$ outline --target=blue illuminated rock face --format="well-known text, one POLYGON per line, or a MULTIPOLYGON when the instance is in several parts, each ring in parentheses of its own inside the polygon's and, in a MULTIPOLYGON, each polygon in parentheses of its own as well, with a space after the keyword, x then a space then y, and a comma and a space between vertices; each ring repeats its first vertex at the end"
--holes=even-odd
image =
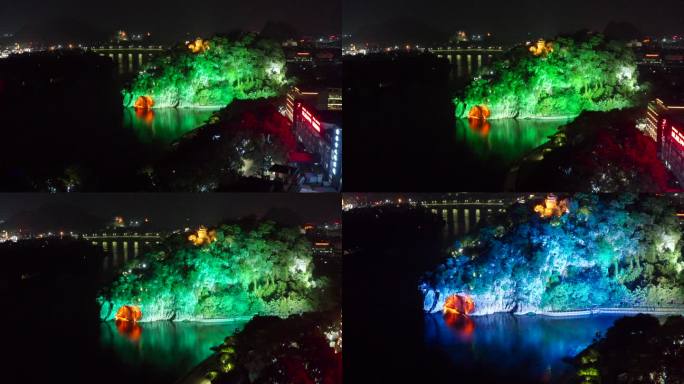
POLYGON ((536 313, 551 311, 570 311, 595 307, 669 306, 684 303, 682 243, 682 235, 673 207, 664 199, 650 198, 637 200, 635 196, 623 196, 615 198, 579 194, 569 199, 568 212, 559 217, 543 218, 533 211, 532 205, 519 204, 512 207, 505 223, 500 226, 483 228, 474 239, 464 241, 441 266, 426 275, 420 287, 425 297, 424 309, 429 312, 441 311, 447 296, 454 294, 471 296, 475 304, 473 315, 489 314, 497 312, 536 313))

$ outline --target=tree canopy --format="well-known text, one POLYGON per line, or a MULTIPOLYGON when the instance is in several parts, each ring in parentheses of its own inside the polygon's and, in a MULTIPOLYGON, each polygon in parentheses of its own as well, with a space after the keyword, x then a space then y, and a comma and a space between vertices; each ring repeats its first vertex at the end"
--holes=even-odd
POLYGON ((241 181, 247 178, 256 178, 260 180, 274 164, 287 164, 290 153, 296 149, 296 140, 293 134, 288 120, 278 110, 270 98, 256 101, 236 101, 212 115, 207 123, 184 136, 165 157, 158 162, 151 173, 151 183, 163 190, 178 190, 199 192, 217 190, 233 190, 240 189, 241 181))
POLYGON ((492 118, 528 118, 577 116, 583 111, 605 111, 633 106, 642 88, 637 81, 637 68, 634 54, 621 43, 605 40, 601 34, 576 37, 559 37, 552 42, 553 49, 545 55, 534 55, 524 46, 513 48, 478 77, 466 88, 464 97, 454 99, 457 117, 467 117, 471 108, 483 106, 489 110, 492 118))

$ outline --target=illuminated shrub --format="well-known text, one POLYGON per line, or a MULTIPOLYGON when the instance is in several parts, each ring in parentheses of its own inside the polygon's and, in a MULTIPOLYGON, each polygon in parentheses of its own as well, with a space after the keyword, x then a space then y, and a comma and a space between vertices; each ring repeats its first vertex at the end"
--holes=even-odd
POLYGON ((150 98, 156 107, 224 106, 231 103, 235 99, 252 99, 276 96, 286 83, 285 72, 285 58, 282 49, 278 44, 246 33, 238 38, 216 37, 209 40, 199 39, 188 46, 181 46, 154 60, 135 78, 129 89, 124 90, 124 106, 137 105, 141 97, 150 98))
MULTIPOLYGON (((257 313, 281 316, 309 311, 321 305, 319 293, 326 284, 325 279, 314 279, 310 244, 297 228, 281 228, 270 222, 265 222, 246 227, 238 224, 222 225, 214 230, 215 240, 195 246, 183 236, 169 239, 165 245, 166 251, 148 254, 125 267, 116 281, 104 290, 98 300, 104 308, 116 308, 129 306, 145 314, 143 321, 152 321, 166 319, 185 320, 252 316, 257 313)), ((106 321, 128 314, 104 310, 100 314, 106 321)))
POLYGON ((541 41, 529 48, 523 47, 514 48, 494 64, 489 75, 485 70, 483 77, 476 78, 467 88, 463 97, 454 99, 457 117, 469 117, 474 107, 486 105, 491 113, 491 118, 527 118, 576 116, 585 110, 594 111, 606 111, 634 106, 641 88, 637 82, 637 68, 634 54, 627 48, 615 42, 606 42, 601 35, 590 35, 582 39, 558 38, 552 44, 541 41))

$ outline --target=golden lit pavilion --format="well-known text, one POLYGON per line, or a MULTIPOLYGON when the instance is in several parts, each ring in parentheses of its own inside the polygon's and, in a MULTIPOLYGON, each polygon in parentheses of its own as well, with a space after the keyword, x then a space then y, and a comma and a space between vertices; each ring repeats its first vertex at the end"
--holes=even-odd
POLYGON ((549 194, 545 199, 543 205, 539 204, 534 207, 534 211, 539 214, 541 218, 560 217, 569 211, 567 204, 567 199, 563 199, 559 201, 557 197, 553 194, 549 194))
POLYGON ((552 42, 547 42, 543 39, 539 39, 535 44, 531 45, 529 49, 531 53, 536 56, 545 56, 554 51, 552 42))

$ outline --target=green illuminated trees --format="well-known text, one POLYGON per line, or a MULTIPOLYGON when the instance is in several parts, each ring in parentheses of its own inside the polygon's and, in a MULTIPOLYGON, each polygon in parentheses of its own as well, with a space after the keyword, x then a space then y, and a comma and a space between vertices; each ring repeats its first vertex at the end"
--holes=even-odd
POLYGON ((196 53, 184 46, 178 47, 165 56, 160 57, 151 62, 124 93, 124 106, 132 106, 140 96, 151 96, 155 107, 177 107, 222 106, 229 104, 235 99, 251 99, 275 96, 286 83, 285 72, 285 58, 281 48, 274 42, 259 38, 251 34, 246 34, 234 39, 217 36, 207 41, 208 49, 196 53))
POLYGON ((189 241, 169 240, 165 251, 156 252, 134 261, 121 275, 98 299, 102 306, 101 317, 106 320, 113 318, 117 309, 124 305, 135 305, 141 308, 144 322, 164 319, 187 320, 252 316, 258 313, 281 316, 308 311, 317 307, 319 291, 326 286, 326 279, 314 279, 310 245, 297 228, 290 229, 280 228, 269 221, 248 227, 235 224, 223 225, 216 229, 216 241, 200 246, 194 246, 189 241))
MULTIPOLYGON (((595 306, 659 306, 684 304, 684 259, 682 255, 682 235, 673 207, 663 198, 648 198, 638 199, 634 196, 606 197, 578 194, 571 199, 568 213, 559 218, 544 219, 537 217, 527 205, 515 206, 509 222, 501 226, 484 228, 470 245, 449 259, 427 278, 423 288, 425 292, 438 291, 441 297, 454 293, 465 293, 474 297, 476 308, 481 314, 504 311, 533 312, 583 309, 595 306)), ((426 308, 431 308, 433 303, 426 302, 426 308)))
POLYGON ((511 50, 491 67, 491 73, 484 72, 483 77, 476 78, 467 88, 463 97, 454 99, 457 117, 467 117, 470 109, 476 106, 486 106, 491 112, 491 118, 533 118, 578 116, 584 110, 605 111, 633 106, 641 88, 638 84, 635 57, 630 50, 616 42, 606 42, 601 35, 590 35, 579 39, 560 37, 553 42, 554 50, 547 55, 537 56, 530 53, 526 47, 518 47, 511 50))

